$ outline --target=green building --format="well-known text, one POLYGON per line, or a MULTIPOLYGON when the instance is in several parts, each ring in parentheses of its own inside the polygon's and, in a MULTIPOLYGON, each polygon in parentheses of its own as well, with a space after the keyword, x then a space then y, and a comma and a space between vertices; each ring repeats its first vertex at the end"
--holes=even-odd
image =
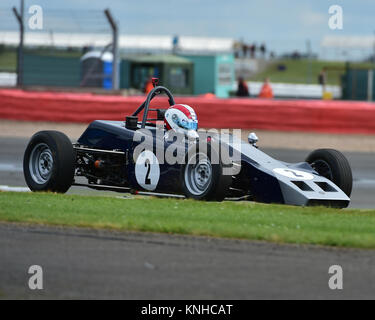
POLYGON ((193 94, 193 63, 189 60, 185 58, 173 55, 145 55, 141 56, 137 56, 124 58, 121 60, 120 81, 120 88, 134 88, 142 90, 150 77, 156 77, 160 79, 160 84, 170 89, 173 93, 180 94, 185 94, 189 95, 193 94))
POLYGON ((24 85, 52 86, 61 87, 80 87, 80 60, 79 56, 75 57, 70 57, 54 54, 50 54, 24 53, 23 72, 23 79, 24 85))
MULTIPOLYGON (((234 56, 230 54, 206 55, 180 55, 180 56, 164 54, 165 55, 151 55, 129 56, 121 59, 119 76, 120 80, 120 88, 134 88, 142 91, 147 81, 152 77, 158 77, 162 85, 170 89, 174 94, 191 95, 198 95, 208 93, 213 93, 219 97, 228 97, 234 81, 234 56)), ((60 54, 55 52, 50 54, 40 53, 30 53, 26 52, 24 56, 24 68, 23 76, 25 85, 53 86, 64 87, 79 87, 83 85, 82 80, 82 70, 84 70, 80 53, 66 55, 62 53, 60 54)), ((99 87, 103 87, 101 83, 99 87)))
POLYGON ((364 100, 375 101, 375 69, 368 69, 352 68, 348 65, 346 71, 341 79, 342 91, 342 98, 348 100, 364 100))
POLYGON ((232 89, 233 82, 235 81, 234 76, 234 54, 219 54, 217 55, 183 55, 183 57, 193 62, 194 64, 194 94, 214 93, 216 96, 224 98, 229 96, 229 93, 232 89))

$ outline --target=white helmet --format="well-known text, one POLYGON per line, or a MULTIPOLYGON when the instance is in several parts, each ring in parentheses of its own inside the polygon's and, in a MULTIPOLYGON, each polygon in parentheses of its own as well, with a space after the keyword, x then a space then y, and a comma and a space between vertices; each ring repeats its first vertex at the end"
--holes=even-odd
POLYGON ((193 108, 187 105, 183 104, 177 104, 170 107, 165 113, 165 118, 164 120, 167 131, 172 129, 177 132, 186 134, 190 138, 198 138, 197 130, 198 128, 198 122, 196 114, 193 108))

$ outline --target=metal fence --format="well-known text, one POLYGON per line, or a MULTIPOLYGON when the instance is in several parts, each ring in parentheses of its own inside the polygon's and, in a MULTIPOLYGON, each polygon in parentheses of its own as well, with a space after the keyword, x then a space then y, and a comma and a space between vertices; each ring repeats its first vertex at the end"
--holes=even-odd
MULTIPOLYGON (((0 71, 17 72, 17 85, 79 86, 85 83, 90 76, 90 71, 83 77, 79 58, 88 50, 100 50, 103 54, 107 51, 111 51, 113 55, 113 64, 117 66, 118 56, 118 48, 117 44, 118 34, 118 27, 109 10, 56 10, 41 8, 41 23, 35 27, 35 17, 36 11, 22 5, 23 1, 19 7, 9 8, 0 8, 0 54, 4 55, 0 65, 0 71), (78 39, 79 46, 61 45, 60 38, 73 39, 78 34, 91 34, 94 40, 100 34, 101 44, 89 41, 85 42, 78 39)), ((113 67, 112 76, 112 83, 114 89, 118 88, 118 69, 113 67)))

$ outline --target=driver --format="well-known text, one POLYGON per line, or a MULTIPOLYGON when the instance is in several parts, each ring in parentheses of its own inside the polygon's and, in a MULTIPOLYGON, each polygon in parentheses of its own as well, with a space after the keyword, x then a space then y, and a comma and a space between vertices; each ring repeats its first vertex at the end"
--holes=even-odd
POLYGON ((164 120, 167 130, 173 130, 178 133, 182 133, 186 135, 189 139, 195 139, 199 137, 197 132, 198 126, 198 122, 196 114, 193 108, 187 105, 183 104, 175 104, 165 111, 165 116, 164 120))

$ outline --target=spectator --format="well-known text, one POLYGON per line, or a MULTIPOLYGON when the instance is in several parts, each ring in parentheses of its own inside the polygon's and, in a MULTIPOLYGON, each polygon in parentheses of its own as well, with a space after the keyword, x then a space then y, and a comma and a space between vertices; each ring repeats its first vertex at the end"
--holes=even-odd
POLYGON ((266 47, 264 43, 262 43, 262 45, 260 47, 261 54, 263 59, 265 58, 266 52, 266 47))
POLYGON ((318 77, 318 83, 323 86, 325 86, 326 82, 326 76, 325 69, 322 69, 319 74, 318 77))
POLYGON ((173 46, 173 51, 172 49, 173 54, 177 55, 176 54, 178 53, 179 45, 179 36, 177 35, 176 34, 173 38, 172 42, 173 46))
POLYGON ((301 56, 300 54, 297 50, 293 52, 291 56, 292 59, 294 60, 298 60, 302 57, 301 56))
POLYGON ((260 98, 267 98, 269 99, 274 97, 272 88, 270 84, 269 78, 266 78, 264 81, 264 83, 258 96, 260 98))
POLYGON ((207 98, 216 98, 216 95, 212 92, 207 92, 207 93, 200 95, 200 97, 207 98))
POLYGON ((154 87, 152 81, 152 77, 150 77, 145 84, 144 89, 144 93, 147 95, 153 88, 154 87))
POLYGON ((320 71, 320 72, 318 76, 318 82, 322 87, 322 91, 323 93, 327 90, 325 90, 326 84, 326 72, 324 68, 320 71))
POLYGON ((238 88, 236 94, 236 96, 241 97, 249 97, 249 90, 247 84, 241 76, 238 80, 238 88))
POLYGON ((249 51, 250 49, 250 54, 251 58, 255 58, 256 45, 255 43, 251 45, 250 44, 249 51))
POLYGON ((242 46, 243 58, 246 58, 247 56, 248 46, 247 45, 243 43, 242 46))
POLYGON ((243 42, 236 41, 233 46, 234 54, 235 54, 235 58, 239 58, 241 57, 242 43, 243 42))

